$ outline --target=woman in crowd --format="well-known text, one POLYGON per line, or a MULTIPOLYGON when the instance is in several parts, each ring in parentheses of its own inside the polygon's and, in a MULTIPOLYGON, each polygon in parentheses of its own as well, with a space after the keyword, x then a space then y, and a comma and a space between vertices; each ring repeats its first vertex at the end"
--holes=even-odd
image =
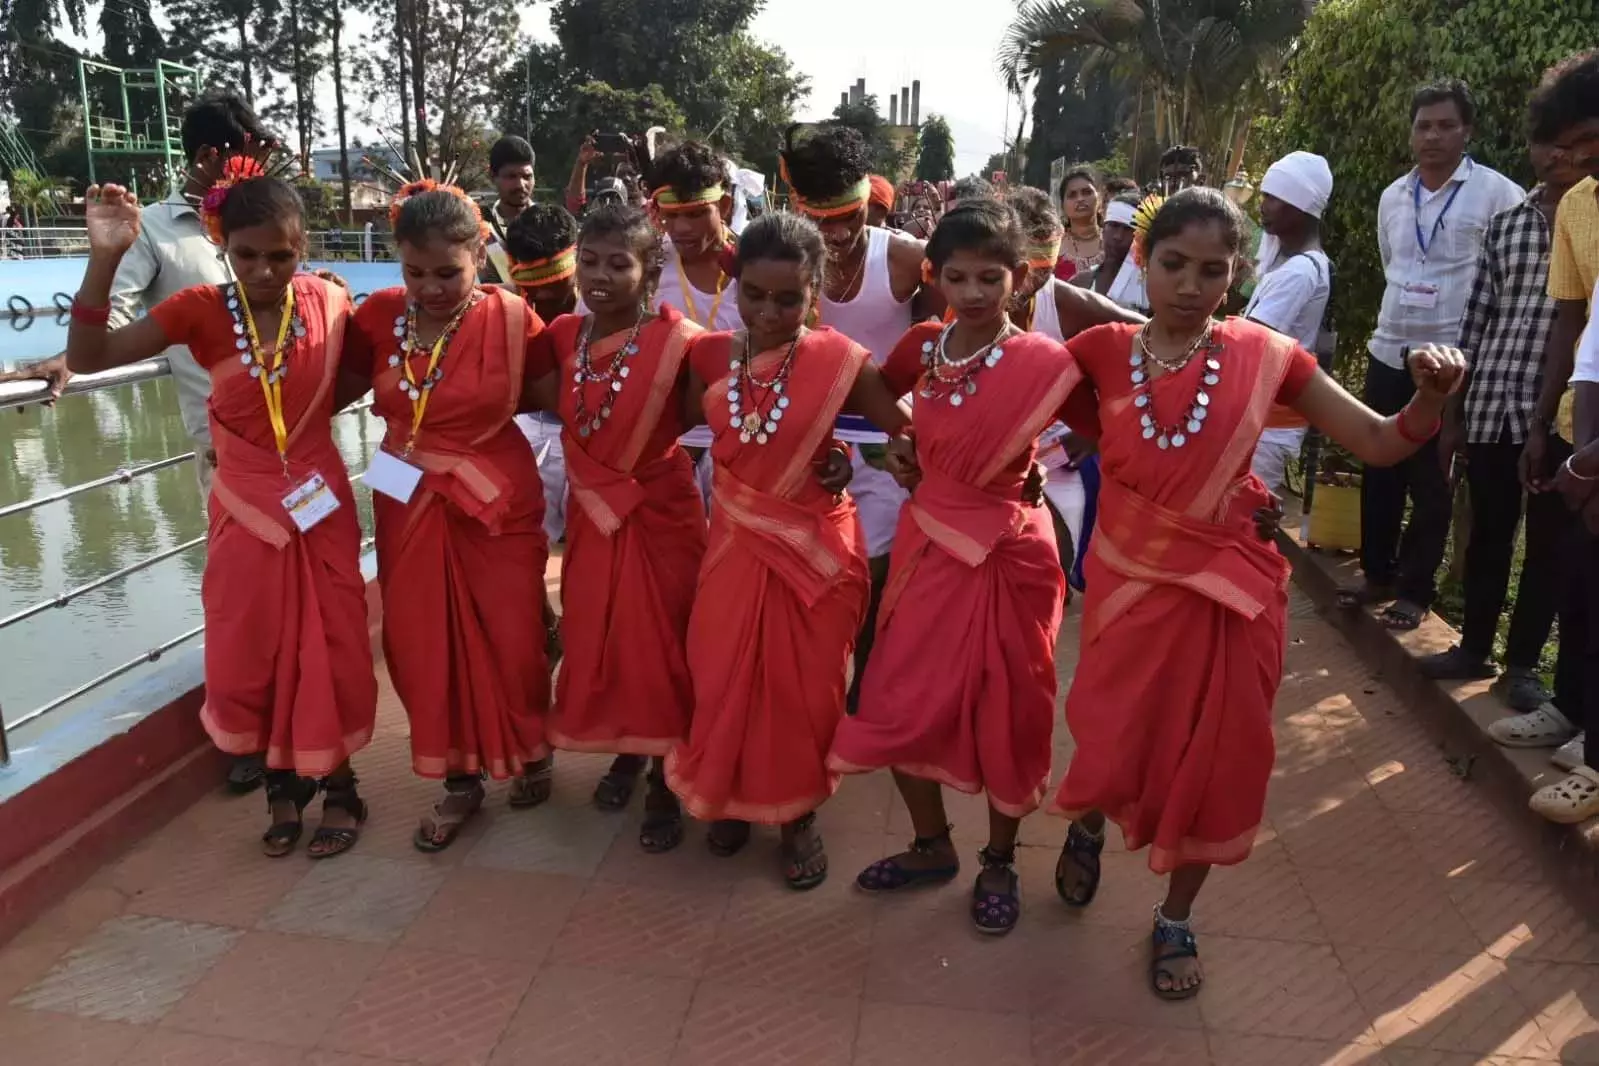
POLYGON ((1106 325, 1068 341, 1096 403, 1070 405, 1072 425, 1099 432, 1103 478, 1094 548, 1089 557, 1080 660, 1066 707, 1077 748, 1053 806, 1074 820, 1056 870, 1057 889, 1068 904, 1087 905, 1097 891, 1106 816, 1121 826, 1129 848, 1150 847, 1150 869, 1170 876, 1166 899, 1155 908, 1150 969, 1151 988, 1164 999, 1196 995, 1203 978, 1190 922, 1194 901, 1212 865, 1240 863, 1254 847, 1274 758, 1272 708, 1282 669, 1288 565, 1261 534, 1259 515, 1272 499, 1248 465, 1272 403, 1292 405, 1321 431, 1369 465, 1393 464, 1411 454, 1436 432, 1447 396, 1461 381, 1464 363, 1458 351, 1426 347, 1409 357, 1418 396, 1396 416, 1381 418, 1335 384, 1293 340, 1244 319, 1214 320, 1232 283, 1245 231, 1241 213, 1217 190, 1192 187, 1167 199, 1142 237, 1153 314, 1146 326, 1106 325))
POLYGON ((266 855, 291 853, 302 835, 301 812, 325 788, 323 820, 308 848, 314 859, 342 853, 354 845, 367 812, 348 759, 371 739, 376 709, 376 691, 359 554, 360 532, 348 477, 331 432, 340 349, 352 310, 346 291, 331 282, 295 273, 306 249, 303 210, 293 187, 266 175, 251 156, 237 155, 223 163, 223 176, 200 206, 205 228, 226 254, 236 282, 185 290, 154 307, 148 316, 108 334, 110 286, 119 262, 140 235, 140 210, 133 195, 119 186, 90 187, 85 194, 90 260, 72 310, 66 357, 73 373, 92 373, 152 358, 173 344, 187 345, 212 380, 209 420, 217 455, 202 598, 206 629, 204 726, 218 747, 234 756, 265 754, 271 825, 262 840, 266 855))
POLYGON ((589 212, 577 245, 577 280, 588 313, 559 318, 544 336, 558 371, 549 384, 562 422, 572 500, 562 581, 564 664, 559 674, 549 732, 552 744, 566 750, 620 753, 594 791, 596 805, 617 810, 629 803, 648 757, 655 756, 639 842, 648 851, 668 851, 682 839, 679 802, 665 786, 661 757, 686 736, 693 699, 685 650, 687 629, 706 540, 706 515, 690 461, 677 442, 682 430, 688 347, 700 328, 667 303, 651 310, 661 266, 661 243, 648 215, 637 208, 604 206, 589 212))
POLYGON ((1143 268, 1132 253, 1137 216, 1144 199, 1135 193, 1117 197, 1107 205, 1103 228, 1104 260, 1096 267, 1073 277, 1071 283, 1103 295, 1121 307, 1144 314, 1148 312, 1148 299, 1145 289, 1143 268))
POLYGON ((908 852, 872 864, 856 880, 865 891, 884 892, 954 878, 959 869, 940 786, 988 796, 991 831, 973 893, 971 917, 980 933, 1007 934, 1020 918, 1019 882, 1013 866, 1019 820, 1039 806, 1048 784, 1056 682, 1054 654, 1065 590, 1051 519, 1041 508, 1020 502, 1038 436, 1055 418, 1081 376, 1059 341, 1022 330, 1009 316, 1014 289, 1028 278, 1027 236, 1013 208, 989 199, 960 204, 942 219, 927 248, 931 271, 956 317, 947 325, 919 324, 900 341, 882 370, 892 392, 913 392, 919 481, 898 525, 876 642, 857 713, 838 731, 829 765, 847 773, 891 767, 917 836, 908 852))
POLYGON ((549 798, 550 768, 543 721, 550 695, 543 620, 548 542, 542 525, 544 501, 534 457, 513 421, 529 378, 528 349, 543 324, 523 300, 501 288, 479 289, 475 283, 485 253, 486 225, 469 197, 456 188, 423 180, 401 189, 390 212, 405 285, 372 294, 357 312, 345 351, 346 388, 351 396, 373 389, 374 409, 388 430, 363 479, 373 488, 385 663, 410 721, 413 770, 425 778, 444 779, 444 797, 418 827, 413 842, 422 851, 447 848, 486 799, 481 776, 511 780, 510 805, 529 808, 549 798))
POLYGON ((818 295, 826 250, 815 224, 783 211, 753 221, 740 239, 738 300, 745 330, 702 337, 693 345, 688 403, 713 428, 715 472, 710 540, 690 623, 687 654, 696 698, 690 736, 668 756, 667 778, 692 815, 714 822, 708 843, 717 854, 732 855, 748 842, 750 821, 781 826, 786 881, 795 889, 813 888, 827 877, 826 855, 812 812, 833 793, 838 779, 824 764, 844 704, 848 659, 865 610, 868 578, 854 501, 819 484, 813 468, 827 455, 839 412, 861 413, 889 434, 902 434, 908 422, 862 347, 832 329, 808 330, 804 322, 818 295))
POLYGON ((1099 174, 1090 166, 1077 166, 1067 172, 1058 190, 1066 224, 1062 242, 1063 252, 1054 264, 1056 277, 1064 281, 1093 270, 1105 260, 1106 253, 1101 222, 1102 198, 1099 174))

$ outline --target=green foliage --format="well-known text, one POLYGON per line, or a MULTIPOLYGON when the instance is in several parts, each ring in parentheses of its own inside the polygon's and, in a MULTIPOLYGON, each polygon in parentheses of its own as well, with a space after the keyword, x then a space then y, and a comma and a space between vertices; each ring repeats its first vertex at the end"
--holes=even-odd
POLYGON ((918 131, 918 154, 914 174, 915 179, 935 182, 953 180, 955 176, 955 146, 953 136, 947 121, 943 116, 931 113, 918 131))
POLYGON ((1471 152, 1477 160, 1525 184, 1531 180, 1523 133, 1526 100, 1544 70, 1562 57, 1592 46, 1599 17, 1598 0, 1323 0, 1310 19, 1281 85, 1282 113, 1263 130, 1271 158, 1297 148, 1326 155, 1334 171, 1335 191, 1323 228, 1324 241, 1339 270, 1333 309, 1340 334, 1340 378, 1354 385, 1364 375, 1364 344, 1374 326, 1384 286, 1375 230, 1376 210, 1382 190, 1410 168, 1408 103, 1416 86, 1441 77, 1466 79, 1478 101, 1479 115, 1471 152))
POLYGON ((1080 53, 1041 63, 1034 88, 1031 141, 1033 147, 1024 176, 1026 183, 1042 189, 1048 185, 1051 162, 1062 158, 1069 164, 1110 155, 1121 140, 1121 118, 1129 86, 1105 67, 1085 69, 1085 58, 1080 53))
POLYGON ((11 202, 21 210, 25 221, 35 226, 43 215, 54 210, 55 204, 53 186, 49 179, 28 169, 17 169, 9 178, 9 195, 11 202))

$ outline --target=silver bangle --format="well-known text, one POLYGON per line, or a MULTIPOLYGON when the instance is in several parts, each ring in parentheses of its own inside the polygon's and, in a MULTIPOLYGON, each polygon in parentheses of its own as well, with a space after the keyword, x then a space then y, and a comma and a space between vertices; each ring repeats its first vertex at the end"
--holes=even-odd
POLYGON ((1591 476, 1585 476, 1577 472, 1573 464, 1574 455, 1567 458, 1563 464, 1563 468, 1569 476, 1580 482, 1587 483, 1599 482, 1599 475, 1591 476))

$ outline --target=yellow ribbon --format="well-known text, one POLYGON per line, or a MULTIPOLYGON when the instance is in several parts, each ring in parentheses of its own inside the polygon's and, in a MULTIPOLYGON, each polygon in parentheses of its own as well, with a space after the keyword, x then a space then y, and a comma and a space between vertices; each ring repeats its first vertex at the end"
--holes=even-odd
POLYGON ((294 309, 294 292, 292 282, 286 287, 272 365, 268 367, 261 346, 258 332, 243 285, 239 283, 236 287, 253 362, 260 372, 258 376, 278 453, 287 471, 286 453, 288 433, 284 413, 281 379, 277 373, 284 363, 286 343, 294 309))
POLYGON ((726 275, 719 272, 717 291, 707 319, 703 320, 699 318, 696 302, 694 296, 695 290, 688 277, 680 255, 675 260, 677 275, 689 319, 713 332, 717 330, 716 321, 727 289, 728 279, 726 275))
MULTIPOLYGON (((414 348, 401 359, 401 372, 414 394, 411 398, 413 414, 409 440, 402 457, 409 457, 413 450, 425 415, 432 387, 423 388, 414 375, 411 365, 411 357, 414 353, 414 348)), ((473 301, 468 300, 441 332, 433 344, 427 370, 420 382, 426 383, 432 380, 449 342, 464 316, 473 305, 473 301)), ((414 318, 408 323, 407 333, 409 337, 415 335, 414 318)))
POLYGON ((717 184, 686 196, 679 196, 676 191, 669 186, 664 186, 655 192, 653 198, 658 209, 663 213, 669 214, 689 210, 705 204, 719 203, 727 194, 723 185, 717 184))
POLYGON ((534 288, 555 283, 573 277, 576 271, 577 250, 575 245, 552 256, 536 260, 514 262, 511 267, 511 280, 521 288, 534 288))

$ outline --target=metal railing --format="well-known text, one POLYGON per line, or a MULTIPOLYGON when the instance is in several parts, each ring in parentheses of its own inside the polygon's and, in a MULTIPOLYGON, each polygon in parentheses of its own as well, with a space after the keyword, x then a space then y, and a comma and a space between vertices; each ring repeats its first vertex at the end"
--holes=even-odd
POLYGON ((87 255, 89 249, 86 231, 82 227, 37 227, 0 228, 0 259, 34 259, 80 257, 87 255))
MULTIPOLYGON (((7 723, 0 709, 0 768, 10 764, 8 732, 22 727, 166 654, 204 632, 203 624, 160 643, 136 657, 111 668, 7 723)), ((63 608, 82 597, 205 544, 208 538, 203 535, 164 549, 48 599, 42 600, 0 619, 0 631, 55 609, 63 608)), ((135 467, 120 469, 104 476, 0 507, 0 520, 110 486, 129 483, 141 477, 195 460, 197 453, 191 452, 135 467)), ((169 369, 164 358, 100 373, 72 378, 63 390, 63 398, 138 383, 169 375, 169 369)), ((0 383, 0 410, 36 404, 49 398, 49 385, 41 380, 0 383)), ((372 408, 370 395, 337 412, 337 416, 358 415, 372 408)), ((364 537, 360 549, 363 554, 375 544, 375 537, 364 537)))

